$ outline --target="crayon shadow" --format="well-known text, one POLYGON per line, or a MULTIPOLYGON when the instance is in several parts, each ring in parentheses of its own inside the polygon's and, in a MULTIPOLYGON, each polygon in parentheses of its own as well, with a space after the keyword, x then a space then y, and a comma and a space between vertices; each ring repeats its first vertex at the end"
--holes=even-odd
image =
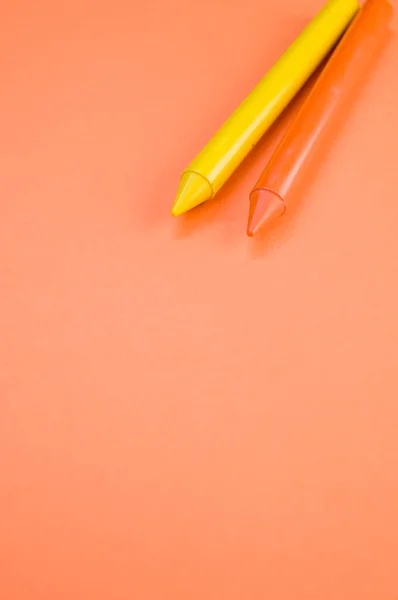
POLYGON ((372 57, 371 61, 366 65, 353 89, 349 91, 346 99, 337 114, 333 116, 331 126, 325 133, 320 146, 301 171, 299 177, 295 180, 294 189, 289 199, 289 204, 286 213, 275 222, 249 240, 249 254, 253 259, 262 257, 274 248, 288 240, 295 230, 299 234, 299 218, 305 209, 305 201, 304 194, 308 193, 316 183, 316 175, 321 169, 328 155, 333 149, 333 145, 342 134, 345 126, 355 110, 355 105, 361 101, 361 94, 379 63, 391 44, 395 36, 394 31, 388 30, 386 37, 382 40, 372 57))

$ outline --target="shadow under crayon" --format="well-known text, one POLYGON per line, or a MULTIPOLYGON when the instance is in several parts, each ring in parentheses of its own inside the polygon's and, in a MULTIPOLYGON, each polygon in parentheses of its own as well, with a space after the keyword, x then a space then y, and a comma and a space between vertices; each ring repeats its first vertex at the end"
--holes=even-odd
MULTIPOLYGON (((388 30, 387 34, 375 51, 371 60, 361 72, 355 85, 348 92, 341 106, 332 117, 331 122, 322 136, 322 140, 317 150, 307 161, 294 184, 294 188, 289 196, 289 203, 286 212, 274 223, 260 231, 254 236, 248 240, 249 244, 249 253, 252 258, 258 258, 262 257, 276 246, 284 243, 293 233, 297 228, 298 217, 305 204, 305 196, 310 193, 311 188, 316 182, 316 175, 321 169, 333 147, 334 142, 341 136, 348 120, 355 110, 355 105, 360 102, 362 92, 390 45, 395 35, 392 30, 388 30)), ((266 165, 270 157, 264 163, 266 165)))

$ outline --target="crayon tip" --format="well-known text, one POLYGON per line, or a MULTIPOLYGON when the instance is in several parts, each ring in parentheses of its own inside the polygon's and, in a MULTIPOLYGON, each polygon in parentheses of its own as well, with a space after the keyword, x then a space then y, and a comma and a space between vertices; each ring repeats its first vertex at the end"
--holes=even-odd
POLYGON ((176 199, 171 211, 173 216, 178 216, 184 213, 211 198, 213 194, 210 183, 201 175, 195 172, 185 172, 182 176, 176 199))
POLYGON ((247 228, 247 236, 252 237, 262 228, 278 218, 285 212, 285 204, 278 194, 268 189, 257 189, 250 194, 250 207, 247 228))

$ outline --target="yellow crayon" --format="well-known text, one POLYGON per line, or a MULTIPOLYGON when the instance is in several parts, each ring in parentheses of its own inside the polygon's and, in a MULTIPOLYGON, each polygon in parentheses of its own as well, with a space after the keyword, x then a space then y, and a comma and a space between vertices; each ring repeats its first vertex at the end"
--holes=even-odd
POLYGON ((177 216, 210 199, 216 194, 251 150, 293 98, 333 47, 360 8, 357 0, 329 0, 325 6, 294 42, 191 163, 183 173, 175 202, 172 209, 172 215, 177 216))

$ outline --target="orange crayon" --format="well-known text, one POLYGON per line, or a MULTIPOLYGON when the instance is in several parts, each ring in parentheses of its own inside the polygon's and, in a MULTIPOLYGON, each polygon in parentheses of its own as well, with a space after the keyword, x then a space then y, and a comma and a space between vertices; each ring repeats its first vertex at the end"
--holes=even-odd
POLYGON ((338 45, 302 107, 274 153, 258 181, 251 192, 247 234, 251 237, 262 227, 284 214, 286 207, 286 200, 302 172, 324 139, 340 109, 360 80, 362 74, 372 58, 381 40, 385 37, 393 12, 392 7, 387 0, 368 0, 354 20, 338 45))

